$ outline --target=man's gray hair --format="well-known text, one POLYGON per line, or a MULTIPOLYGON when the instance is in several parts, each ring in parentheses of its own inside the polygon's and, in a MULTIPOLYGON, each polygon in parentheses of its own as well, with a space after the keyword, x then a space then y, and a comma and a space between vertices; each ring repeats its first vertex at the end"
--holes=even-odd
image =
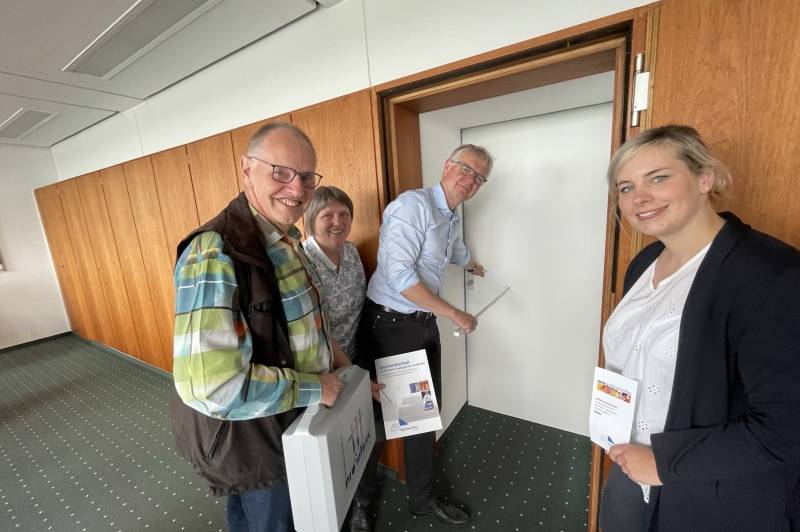
POLYGON ((454 149, 449 158, 461 161, 458 158, 462 153, 467 152, 477 155, 484 163, 487 169, 487 175, 491 173, 493 166, 493 158, 486 148, 472 144, 463 144, 454 149))
POLYGON ((248 144, 247 154, 253 153, 265 139, 272 133, 278 130, 287 130, 308 146, 313 156, 315 164, 317 160, 316 151, 310 139, 305 132, 296 126, 290 123, 281 121, 270 122, 260 127, 251 137, 248 144))

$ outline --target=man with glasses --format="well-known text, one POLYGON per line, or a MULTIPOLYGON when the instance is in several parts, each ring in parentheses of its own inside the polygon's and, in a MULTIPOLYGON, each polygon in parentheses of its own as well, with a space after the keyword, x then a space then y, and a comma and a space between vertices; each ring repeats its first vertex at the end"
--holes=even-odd
MULTIPOLYGON (((405 192, 386 207, 381 226, 377 268, 369 283, 362 317, 358 364, 375 374, 374 357, 384 357, 421 349, 426 349, 435 390, 441 403, 441 350, 436 315, 443 316, 469 333, 477 326, 477 319, 441 298, 447 264, 456 264, 482 277, 485 269, 473 261, 463 241, 461 221, 456 211, 457 207, 470 198, 486 183, 493 164, 491 156, 485 148, 469 144, 457 147, 445 163, 440 183, 433 187, 405 192)), ((420 516, 430 516, 447 525, 455 526, 468 524, 470 517, 464 509, 436 497, 433 488, 434 432, 405 437, 405 466, 411 513, 420 516)), ((377 461, 381 451, 383 424, 379 419, 376 426, 380 442, 376 445, 356 494, 349 523, 352 531, 369 531, 373 530, 372 507, 377 493, 377 461)), ((376 416, 380 414, 380 405, 375 405, 376 416)))
POLYGON ((302 215, 321 177, 315 173, 316 153, 309 139, 301 130, 287 123, 271 123, 256 131, 241 161, 244 190, 218 216, 186 237, 179 245, 175 271, 176 309, 174 348, 174 378, 178 396, 171 403, 178 452, 193 464, 214 495, 227 495, 226 513, 229 530, 287 532, 294 530, 281 441, 282 433, 298 415, 301 407, 316 404, 334 405, 343 383, 330 370, 351 363, 331 338, 322 309, 323 294, 315 288, 321 285, 301 245, 300 231, 293 225, 302 215))

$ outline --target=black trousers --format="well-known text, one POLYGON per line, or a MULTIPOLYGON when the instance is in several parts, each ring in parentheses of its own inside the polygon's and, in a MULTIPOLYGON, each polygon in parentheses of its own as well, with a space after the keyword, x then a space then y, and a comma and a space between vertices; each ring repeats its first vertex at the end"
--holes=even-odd
POLYGON ((641 486, 629 479, 616 464, 612 464, 606 485, 601 496, 599 523, 602 532, 647 532, 655 529, 655 513, 657 505, 659 487, 650 487, 650 503, 644 502, 641 486))
MULTIPOLYGON (((371 377, 375 379, 375 359, 421 349, 426 350, 435 392, 441 409, 441 348, 438 328, 435 316, 427 319, 408 317, 387 313, 367 300, 360 322, 358 356, 354 362, 370 372, 371 377)), ((433 495, 433 467, 435 447, 435 432, 405 437, 404 457, 407 487, 411 506, 423 505, 433 495)), ((355 495, 356 503, 370 505, 376 500, 378 479, 378 462, 385 440, 385 434, 380 404, 374 401, 373 406, 376 428, 376 443, 355 495)))

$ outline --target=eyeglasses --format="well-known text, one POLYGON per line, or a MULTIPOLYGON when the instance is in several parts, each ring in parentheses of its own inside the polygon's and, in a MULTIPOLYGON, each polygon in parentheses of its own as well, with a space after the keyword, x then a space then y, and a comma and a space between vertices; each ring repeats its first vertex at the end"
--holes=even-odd
POLYGON ((272 178, 276 181, 282 183, 287 184, 293 181, 299 175, 302 187, 309 189, 315 189, 318 185, 323 177, 322 175, 312 172, 299 172, 292 168, 271 163, 252 155, 245 155, 250 159, 254 159, 272 167, 272 178))
POLYGON ((449 161, 459 166, 459 173, 464 176, 474 178, 474 179, 478 185, 483 185, 488 181, 487 177, 482 175, 466 163, 453 159, 449 159, 449 161))

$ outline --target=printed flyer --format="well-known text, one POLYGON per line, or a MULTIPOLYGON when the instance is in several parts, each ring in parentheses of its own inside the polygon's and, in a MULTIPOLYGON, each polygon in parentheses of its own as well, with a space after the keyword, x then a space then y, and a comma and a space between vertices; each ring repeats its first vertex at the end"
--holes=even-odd
POLYGON ((381 392, 381 405, 387 439, 391 439, 440 430, 442 426, 436 394, 434 389, 426 354, 424 349, 412 352, 376 359, 377 381, 385 385, 381 392))
POLYGON ((607 451, 614 444, 630 443, 630 439, 635 409, 636 394, 638 385, 637 381, 599 367, 595 369, 590 412, 590 440, 607 451))

